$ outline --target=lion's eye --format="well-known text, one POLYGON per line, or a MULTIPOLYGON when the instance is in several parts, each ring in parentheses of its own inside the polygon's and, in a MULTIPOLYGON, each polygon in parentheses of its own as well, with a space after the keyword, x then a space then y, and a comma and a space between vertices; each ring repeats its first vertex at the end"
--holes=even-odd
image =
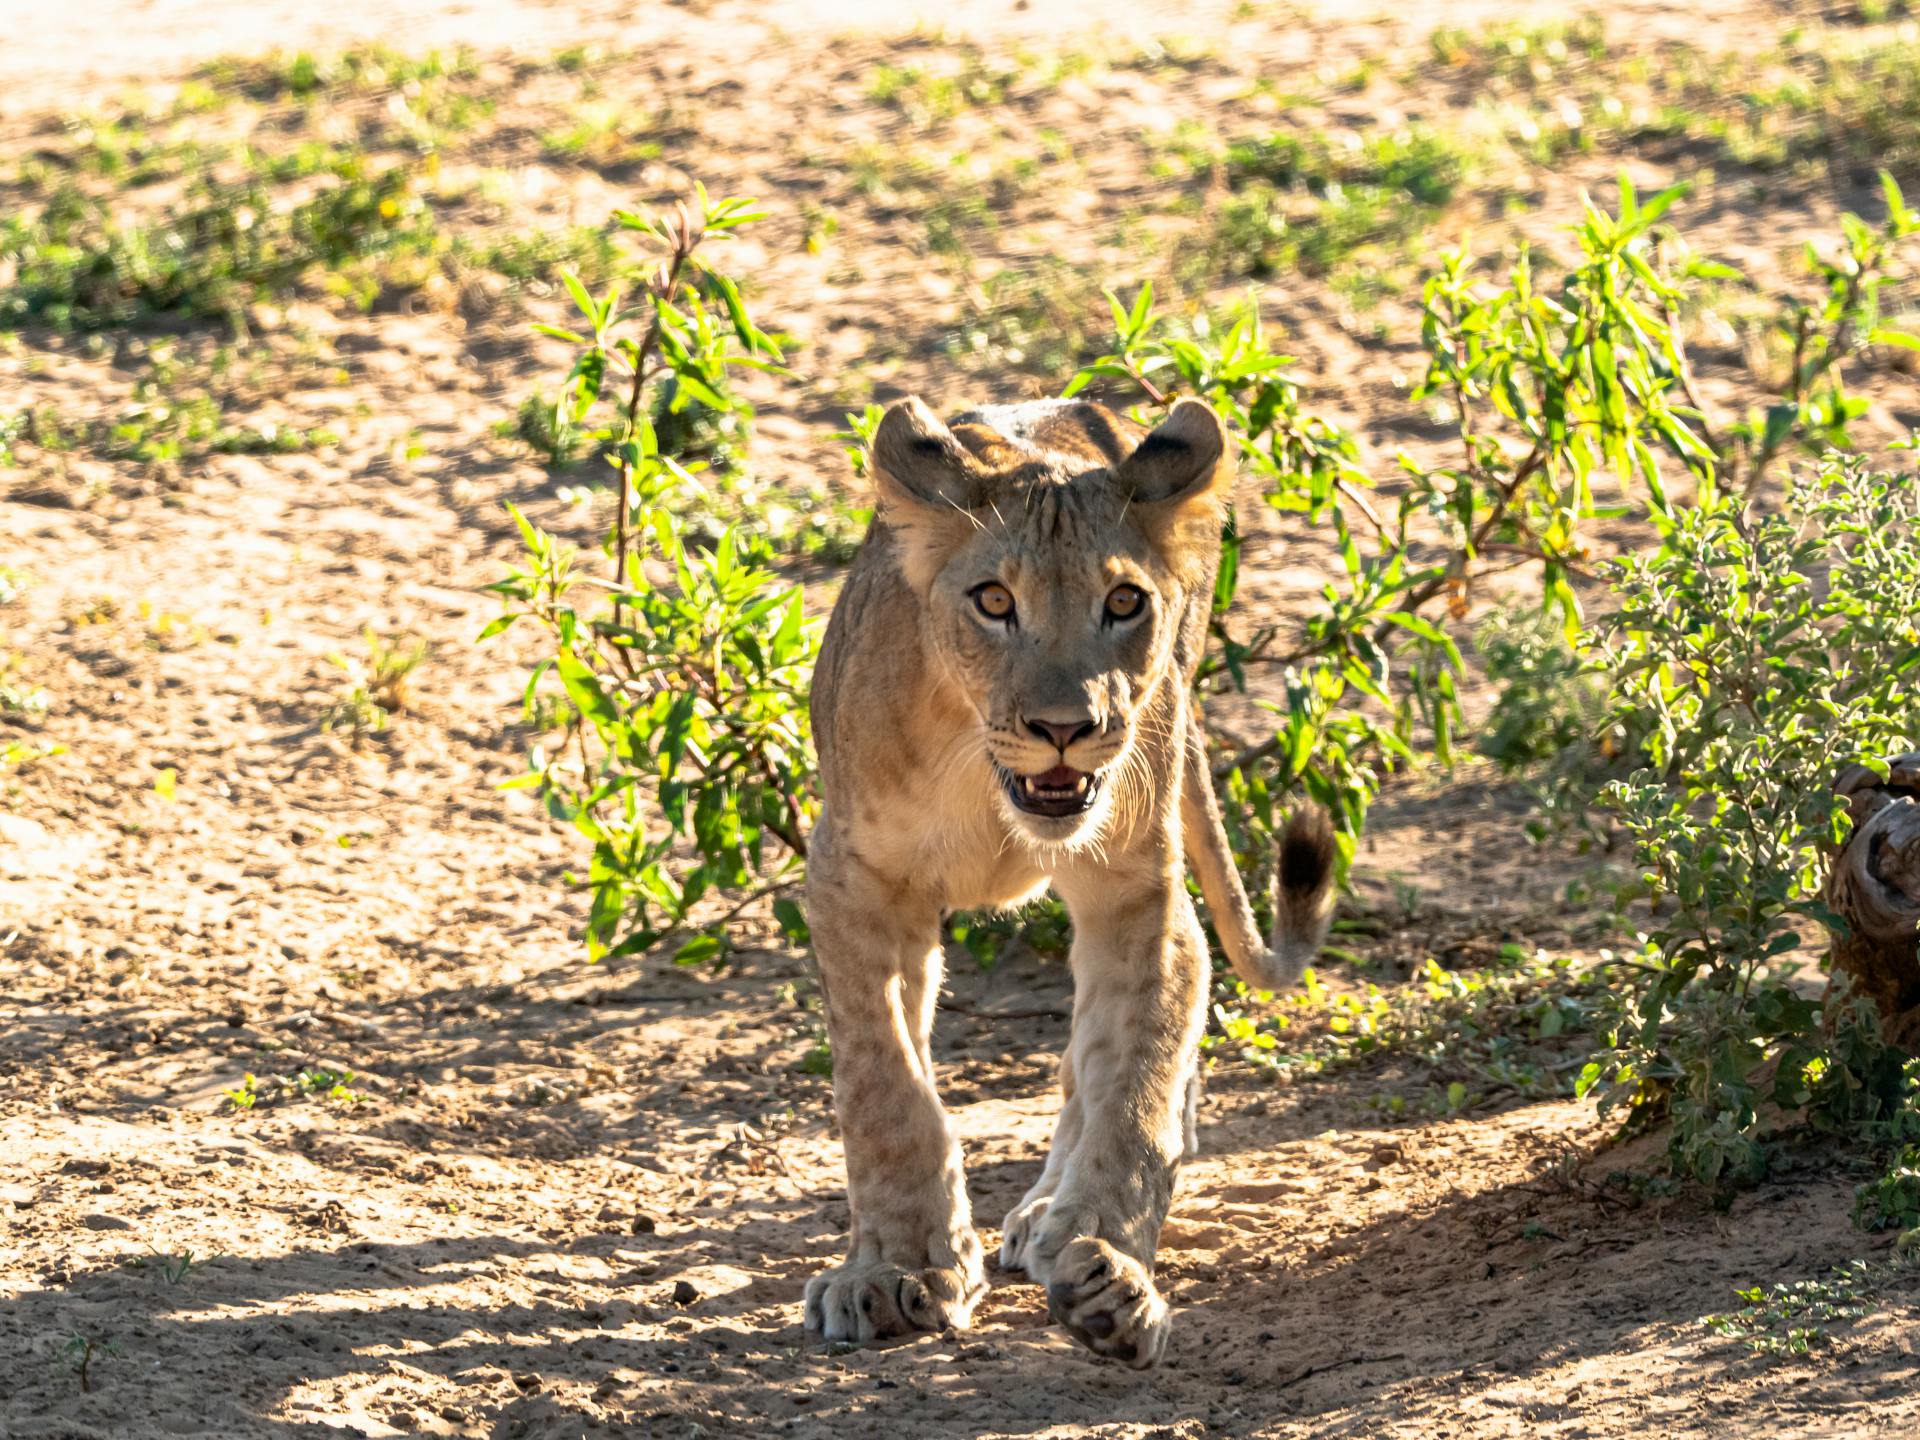
POLYGON ((1105 603, 1105 617, 1111 621, 1126 621, 1137 617, 1144 609, 1147 598, 1143 590, 1131 584, 1123 584, 1114 588, 1109 594, 1105 603))
POLYGON ((994 582, 990 582, 977 587, 971 592, 976 607, 982 615, 997 622, 1011 622, 1015 616, 1015 600, 1010 591, 1004 586, 994 582))

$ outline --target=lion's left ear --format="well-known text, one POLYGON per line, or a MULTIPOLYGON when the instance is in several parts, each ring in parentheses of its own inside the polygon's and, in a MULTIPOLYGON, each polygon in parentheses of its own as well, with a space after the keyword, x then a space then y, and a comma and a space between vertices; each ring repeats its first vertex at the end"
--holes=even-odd
POLYGON ((1225 493, 1231 486, 1232 468, 1228 460, 1228 435, 1212 407, 1197 399, 1183 398, 1175 404, 1165 420, 1145 437, 1116 471, 1116 483, 1137 502, 1146 503, 1196 499, 1216 491, 1225 493))
POLYGON ((1170 553, 1197 546, 1205 558, 1214 555, 1232 492, 1234 469, 1230 439, 1218 415, 1203 401, 1185 397, 1176 403, 1163 423, 1147 435, 1115 472, 1115 486, 1130 498, 1133 509, 1153 537, 1170 553))

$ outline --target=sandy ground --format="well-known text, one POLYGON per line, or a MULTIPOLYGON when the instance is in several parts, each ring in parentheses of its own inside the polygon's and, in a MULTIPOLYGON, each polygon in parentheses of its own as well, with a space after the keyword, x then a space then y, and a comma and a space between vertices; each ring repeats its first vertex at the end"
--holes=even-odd
MULTIPOLYGON (((566 870, 581 857, 526 796, 492 789, 522 766, 517 696, 529 650, 472 646, 514 542, 501 499, 569 524, 546 474, 489 436, 554 357, 524 342, 524 321, 437 310, 346 317, 310 304, 260 338, 295 365, 293 329, 316 332, 338 373, 263 401, 263 415, 341 427, 342 445, 310 456, 211 459, 165 487, 72 461, 109 501, 0 503, 0 557, 34 577, 4 640, 56 703, 42 730, 70 752, 11 779, 0 816, 0 1437, 737 1435, 1562 1437, 1904 1434, 1920 1424, 1920 1283, 1890 1279, 1873 1314, 1806 1359, 1757 1359, 1698 1324, 1743 1285, 1810 1278, 1877 1247, 1847 1225, 1853 1175, 1806 1160, 1722 1212, 1610 1179, 1656 1157, 1609 1147, 1588 1106, 1493 1102, 1452 1119, 1387 1119, 1373 1100, 1426 1085, 1416 1066, 1276 1086, 1231 1063, 1216 1073, 1161 1256, 1179 1327, 1168 1364, 1144 1376, 1092 1360, 1049 1323, 1037 1288, 999 1276, 974 1330, 859 1352, 811 1344, 798 1323, 803 1282, 838 1254, 848 1214, 827 1082, 800 1068, 818 1024, 808 963, 749 915, 747 955, 725 973, 582 964, 566 870), (360 746, 316 723, 340 676, 328 661, 368 624, 432 640, 415 707, 360 746), (317 1066, 350 1073, 355 1099, 296 1098, 235 1112, 224 1090, 317 1066)), ((751 79, 747 124, 705 123, 698 173, 796 205, 815 182, 791 170, 793 134, 870 135, 884 125, 851 78, 890 42, 857 32, 865 6, 372 3, 354 8, 156 0, 5 8, 0 131, 21 145, 43 115, 180 75, 205 56, 380 38, 403 48, 464 41, 482 52, 677 41, 609 82, 710 98, 729 67, 751 79)), ((835 258, 805 255, 790 217, 748 252, 759 313, 807 342, 807 383, 764 394, 756 468, 837 475, 835 362, 904 344, 878 380, 957 402, 975 390, 928 342, 956 297, 884 216, 850 222, 835 258)), ((1521 849, 1511 796, 1474 778, 1397 786, 1359 872, 1363 906, 1410 882, 1418 902, 1374 947, 1421 952, 1440 935, 1588 944, 1560 891, 1585 862, 1521 849)), ((954 970, 935 1048, 987 1231, 1039 1173, 1070 994, 1064 968, 1029 958, 954 970)), ((1383 16, 1036 3, 919 9, 956 32, 1056 41, 1083 28, 1214 34, 1250 70, 1358 53, 1493 6, 1383 16)), ((1420 435, 1373 423, 1407 354, 1351 338, 1322 296, 1302 292, 1288 314, 1312 371, 1383 453, 1420 435)), ((111 357, 40 337, 0 361, 0 392, 110 411, 130 385, 111 357)), ((1315 589, 1324 549, 1262 514, 1250 550, 1249 614, 1268 615, 1315 589)), ((1816 197, 1759 233, 1735 211, 1705 216, 1707 237, 1768 265, 1832 211, 1816 197)), ((1626 5, 1617 29, 1724 34, 1755 7, 1626 5)), ((601 212, 619 186, 586 178, 549 203, 554 214, 601 212)), ((1033 218, 1031 244, 1073 244, 1077 216, 1068 202, 1033 218)), ((1083 122, 1131 125, 1120 98, 1067 94, 1083 122)), ((1106 200, 1137 182, 1092 166, 1086 183, 1106 200)))

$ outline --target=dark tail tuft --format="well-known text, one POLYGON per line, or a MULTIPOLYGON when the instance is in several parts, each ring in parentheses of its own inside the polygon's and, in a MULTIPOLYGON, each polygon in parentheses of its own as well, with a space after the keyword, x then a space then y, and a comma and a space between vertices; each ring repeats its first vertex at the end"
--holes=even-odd
POLYGON ((1279 843, 1278 880, 1284 903, 1295 897, 1311 896, 1317 901, 1331 885, 1337 854, 1334 830, 1328 813, 1318 805, 1301 805, 1288 820, 1279 843))

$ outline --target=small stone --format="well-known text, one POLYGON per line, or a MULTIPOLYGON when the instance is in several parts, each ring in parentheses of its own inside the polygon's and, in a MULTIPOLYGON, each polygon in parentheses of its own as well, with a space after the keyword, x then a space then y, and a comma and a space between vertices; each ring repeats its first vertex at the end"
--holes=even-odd
POLYGON ((672 1303, 680 1306, 684 1306, 694 1303, 699 1297, 699 1293, 694 1285, 683 1278, 675 1284, 671 1297, 672 1303))

